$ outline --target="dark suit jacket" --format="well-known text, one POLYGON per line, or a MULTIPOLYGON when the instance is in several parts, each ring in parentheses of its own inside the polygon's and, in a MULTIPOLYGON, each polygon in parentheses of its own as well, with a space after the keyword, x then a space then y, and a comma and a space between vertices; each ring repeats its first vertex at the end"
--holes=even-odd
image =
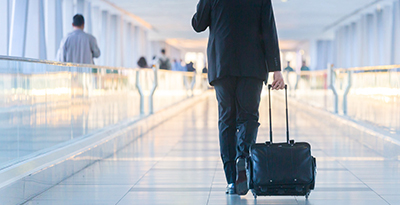
POLYGON ((277 71, 281 71, 279 46, 271 0, 200 0, 197 7, 197 11, 192 20, 192 26, 196 32, 200 32, 205 31, 209 26, 210 32, 207 51, 208 57, 209 79, 211 86, 215 80, 228 76, 252 77, 265 80, 268 72, 277 71))

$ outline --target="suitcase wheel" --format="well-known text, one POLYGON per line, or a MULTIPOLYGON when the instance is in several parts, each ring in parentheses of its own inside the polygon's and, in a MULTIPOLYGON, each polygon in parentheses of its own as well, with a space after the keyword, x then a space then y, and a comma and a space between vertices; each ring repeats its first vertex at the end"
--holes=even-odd
POLYGON ((254 199, 257 199, 257 195, 253 190, 252 193, 254 197, 254 199))
POLYGON ((308 192, 305 196, 306 199, 308 199, 310 194, 310 192, 308 192))

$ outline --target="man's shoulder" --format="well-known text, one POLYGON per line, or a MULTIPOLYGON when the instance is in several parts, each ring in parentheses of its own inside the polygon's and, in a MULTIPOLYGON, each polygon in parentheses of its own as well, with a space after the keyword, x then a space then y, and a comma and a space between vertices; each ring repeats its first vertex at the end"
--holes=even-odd
POLYGON ((85 37, 89 39, 94 39, 96 38, 92 35, 83 31, 74 31, 70 33, 66 36, 69 37, 81 37, 79 38, 85 37))
POLYGON ((91 39, 95 39, 95 38, 92 34, 84 32, 85 35, 87 35, 87 37, 91 39))
POLYGON ((83 36, 90 40, 95 40, 95 37, 89 33, 83 32, 83 31, 78 34, 81 36, 83 36))

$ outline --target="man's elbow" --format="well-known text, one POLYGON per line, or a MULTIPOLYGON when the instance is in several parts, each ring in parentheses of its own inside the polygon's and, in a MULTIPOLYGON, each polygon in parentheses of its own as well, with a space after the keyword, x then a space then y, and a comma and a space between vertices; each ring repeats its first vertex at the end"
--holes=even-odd
POLYGON ((100 57, 101 53, 99 50, 98 52, 94 52, 93 55, 94 58, 96 58, 100 57))
POLYGON ((193 26, 193 29, 198 33, 202 32, 206 30, 206 28, 202 28, 193 26))
POLYGON ((202 32, 206 30, 207 26, 203 27, 205 26, 200 26, 196 19, 194 18, 196 17, 193 17, 192 22, 192 26, 194 30, 198 33, 202 32))

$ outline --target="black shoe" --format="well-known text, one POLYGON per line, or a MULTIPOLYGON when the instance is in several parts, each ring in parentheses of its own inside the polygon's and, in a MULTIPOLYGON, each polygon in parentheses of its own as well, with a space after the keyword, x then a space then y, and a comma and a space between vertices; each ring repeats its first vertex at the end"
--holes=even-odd
POLYGON ((236 184, 232 183, 230 185, 229 183, 226 189, 226 194, 231 194, 229 195, 236 194, 235 185, 236 184))
POLYGON ((236 193, 239 195, 246 195, 249 189, 248 187, 248 183, 246 169, 246 159, 241 157, 237 159, 236 164, 236 171, 237 175, 235 185, 236 189, 236 193))

